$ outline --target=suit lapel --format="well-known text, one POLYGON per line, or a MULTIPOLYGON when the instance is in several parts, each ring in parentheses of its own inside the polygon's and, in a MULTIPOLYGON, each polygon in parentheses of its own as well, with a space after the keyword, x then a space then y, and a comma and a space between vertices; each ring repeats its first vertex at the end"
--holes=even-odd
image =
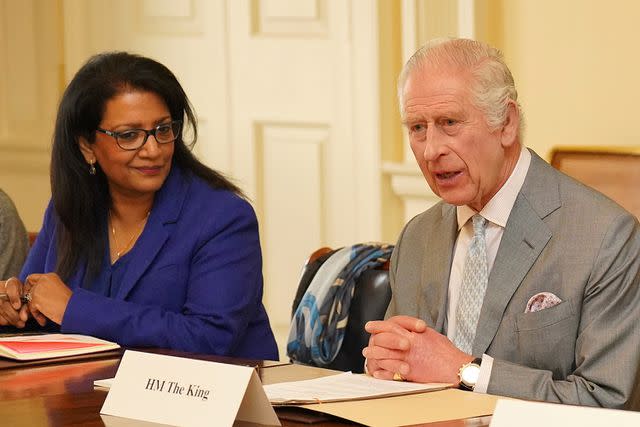
POLYGON ((532 151, 531 164, 522 188, 515 202, 504 231, 492 270, 489 277, 487 288, 481 311, 473 347, 473 354, 482 354, 487 350, 493 339, 502 320, 504 312, 512 296, 552 236, 551 232, 542 219, 561 206, 557 180, 552 168, 532 151))
POLYGON ((167 224, 175 223, 178 219, 187 190, 187 183, 178 167, 174 165, 165 183, 156 195, 153 207, 146 225, 134 247, 135 252, 134 257, 130 260, 125 277, 117 293, 116 298, 124 300, 135 286, 157 256, 170 236, 170 232, 167 224))
POLYGON ((433 326, 436 331, 443 333, 445 328, 447 296, 453 249, 457 233, 456 209, 453 205, 443 204, 442 209, 442 214, 431 230, 431 235, 425 236, 426 248, 426 259, 422 264, 422 272, 421 283, 428 284, 423 289, 424 294, 419 300, 425 302, 426 313, 421 312, 420 317, 424 319, 428 318, 435 322, 433 326))

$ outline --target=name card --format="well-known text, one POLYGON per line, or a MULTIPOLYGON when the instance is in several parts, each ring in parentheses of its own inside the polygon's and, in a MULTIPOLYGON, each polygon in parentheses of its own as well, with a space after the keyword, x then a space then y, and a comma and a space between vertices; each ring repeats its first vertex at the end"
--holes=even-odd
POLYGON ((281 425, 266 396, 260 380, 252 367, 241 366, 126 350, 100 413, 102 414, 172 425, 191 426, 232 426, 235 419, 267 425, 281 425))
POLYGON ((500 399, 497 403, 491 422, 491 427, 538 427, 542 425, 546 427, 564 427, 568 425, 587 427, 614 426, 619 427, 636 427, 640 425, 640 413, 631 411, 576 406, 559 404, 500 399))

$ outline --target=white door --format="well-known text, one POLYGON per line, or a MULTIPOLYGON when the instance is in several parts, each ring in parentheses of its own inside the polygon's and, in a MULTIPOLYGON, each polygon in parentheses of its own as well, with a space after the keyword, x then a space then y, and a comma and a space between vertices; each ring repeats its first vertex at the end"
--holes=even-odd
POLYGON ((264 255, 265 297, 274 326, 279 332, 288 327, 291 302, 296 290, 301 264, 313 250, 325 245, 336 247, 357 242, 379 239, 379 177, 376 3, 371 1, 274 0, 229 2, 230 63, 232 159, 233 172, 254 199, 260 216, 264 255))

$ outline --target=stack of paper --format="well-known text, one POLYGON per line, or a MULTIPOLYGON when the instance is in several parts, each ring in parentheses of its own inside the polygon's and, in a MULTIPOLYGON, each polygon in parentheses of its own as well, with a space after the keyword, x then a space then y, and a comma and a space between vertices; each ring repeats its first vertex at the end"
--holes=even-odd
POLYGON ((340 374, 314 379, 265 385, 264 389, 272 405, 285 405, 332 402, 366 399, 411 394, 444 389, 451 386, 450 384, 426 384, 381 380, 366 376, 348 372, 340 374))
POLYGON ((10 336, 0 338, 0 357, 3 357, 21 361, 52 358, 85 354, 105 351, 119 348, 118 344, 89 336, 69 334, 42 334, 38 335, 10 336))

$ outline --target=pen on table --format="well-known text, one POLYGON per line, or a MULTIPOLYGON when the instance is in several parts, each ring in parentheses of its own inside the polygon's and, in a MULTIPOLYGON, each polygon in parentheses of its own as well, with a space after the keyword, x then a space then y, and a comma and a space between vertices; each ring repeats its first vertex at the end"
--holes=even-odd
MULTIPOLYGON (((30 301, 25 295, 21 295, 23 296, 20 296, 20 301, 24 304, 29 302, 30 301)), ((8 295, 5 293, 0 293, 0 300, 3 300, 8 301, 9 299, 8 295)))

